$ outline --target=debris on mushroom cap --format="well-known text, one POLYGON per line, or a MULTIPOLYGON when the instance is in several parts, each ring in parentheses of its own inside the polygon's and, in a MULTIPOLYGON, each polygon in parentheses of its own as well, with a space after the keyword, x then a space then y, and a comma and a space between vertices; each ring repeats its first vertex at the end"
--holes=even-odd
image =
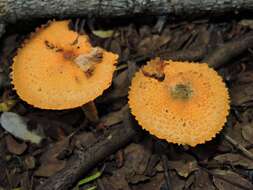
POLYGON ((93 48, 89 42, 88 36, 79 34, 69 29, 69 21, 54 21, 45 26, 43 26, 39 29, 24 43, 22 48, 18 50, 17 54, 13 61, 11 77, 14 88, 21 99, 34 106, 45 109, 65 109, 77 107, 93 100, 100 95, 110 86, 118 55, 106 51, 97 47, 93 48))
POLYGON ((81 70, 83 70, 87 77, 90 77, 95 69, 95 66, 96 64, 101 62, 103 57, 103 50, 100 48, 93 48, 90 53, 86 54, 81 54, 77 56, 74 60, 75 63, 79 66, 81 70))
POLYGON ((148 64, 149 65, 144 67, 143 66, 142 71, 145 76, 153 77, 159 80, 163 80, 164 78, 164 68, 165 64, 164 61, 163 61, 159 58, 155 58, 155 59, 150 61, 148 64))
POLYGON ((129 94, 129 105, 132 113, 141 126, 152 134, 162 139, 165 139, 169 142, 186 145, 195 146, 210 140, 222 129, 226 121, 226 118, 229 112, 229 95, 225 84, 215 70, 209 68, 207 64, 167 61, 163 61, 164 68, 163 72, 165 76, 164 80, 160 81, 153 77, 148 76, 143 73, 143 70, 147 70, 152 71, 152 66, 155 62, 151 61, 141 71, 137 72, 132 81, 129 94))

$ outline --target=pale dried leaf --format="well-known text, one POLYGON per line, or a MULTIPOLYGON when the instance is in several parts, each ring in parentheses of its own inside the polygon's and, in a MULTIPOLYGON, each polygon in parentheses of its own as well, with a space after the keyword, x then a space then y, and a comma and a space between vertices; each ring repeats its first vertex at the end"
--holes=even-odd
POLYGON ((42 139, 42 137, 35 133, 27 129, 27 125, 25 121, 22 117, 15 113, 11 112, 5 112, 1 115, 0 122, 2 127, 7 131, 16 137, 21 139, 23 140, 30 141, 33 143, 40 143, 42 139))
POLYGON ((113 30, 92 30, 92 33, 96 36, 100 37, 101 38, 108 38, 112 36, 114 32, 113 30))
POLYGON ((249 27, 251 29, 253 29, 253 20, 251 19, 244 19, 238 22, 239 25, 249 27))

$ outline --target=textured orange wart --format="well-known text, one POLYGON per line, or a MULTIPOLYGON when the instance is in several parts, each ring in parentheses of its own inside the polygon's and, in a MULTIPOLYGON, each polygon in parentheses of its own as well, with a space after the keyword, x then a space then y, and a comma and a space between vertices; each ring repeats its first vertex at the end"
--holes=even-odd
POLYGON ((75 32, 68 29, 69 21, 54 21, 36 31, 24 44, 22 48, 18 50, 17 55, 13 61, 11 77, 14 88, 21 99, 34 106, 45 109, 65 109, 77 107, 93 100, 100 95, 110 86, 118 55, 106 51, 99 48, 95 48, 90 45, 87 35, 79 35, 75 32))
POLYGON ((186 145, 195 146, 210 140, 224 127, 229 110, 229 96, 228 91, 222 79, 215 70, 209 68, 207 64, 192 63, 184 62, 164 61, 162 64, 164 80, 158 80, 151 75, 147 75, 144 71, 150 71, 152 66, 156 60, 151 60, 142 70, 138 71, 132 81, 129 94, 129 104, 132 113, 141 126, 152 134, 162 139, 165 139, 169 142, 186 145))

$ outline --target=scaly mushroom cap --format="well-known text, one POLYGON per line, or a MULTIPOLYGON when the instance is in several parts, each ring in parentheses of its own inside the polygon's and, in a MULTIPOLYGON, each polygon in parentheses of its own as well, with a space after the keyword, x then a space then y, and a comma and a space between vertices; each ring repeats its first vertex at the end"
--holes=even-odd
POLYGON ((132 113, 141 126, 152 134, 162 139, 165 139, 169 142, 186 145, 195 146, 211 139, 222 129, 226 121, 229 109, 229 98, 228 91, 221 77, 211 68, 206 64, 191 63, 183 62, 165 61, 162 63, 163 67, 164 80, 160 81, 151 75, 147 75, 146 71, 153 70, 149 68, 156 61, 154 60, 148 63, 141 71, 137 72, 132 81, 129 94, 129 104, 132 113))
POLYGON ((93 100, 100 95, 110 86, 118 55, 108 52, 99 48, 93 48, 90 44, 87 35, 79 35, 75 32, 68 29, 69 21, 54 21, 36 31, 29 40, 25 41, 22 48, 18 50, 17 56, 14 58, 11 76, 13 85, 17 93, 23 100, 36 107, 47 109, 62 109, 75 108, 93 100))

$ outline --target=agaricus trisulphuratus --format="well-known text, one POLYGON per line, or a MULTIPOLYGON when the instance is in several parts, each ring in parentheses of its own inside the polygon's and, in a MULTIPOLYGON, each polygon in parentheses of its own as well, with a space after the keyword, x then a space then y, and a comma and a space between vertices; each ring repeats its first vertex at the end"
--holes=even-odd
POLYGON ((162 139, 165 139, 169 142, 185 145, 196 146, 212 139, 223 127, 226 121, 226 118, 229 112, 229 94, 224 82, 217 72, 211 68, 206 64, 170 61, 163 61, 159 59, 152 60, 138 72, 136 74, 132 81, 129 94, 129 105, 132 113, 140 125, 152 134, 162 139))
POLYGON ((14 88, 21 99, 36 107, 46 109, 53 109, 57 110, 73 108, 81 106, 93 100, 100 95, 110 86, 118 55, 106 51, 98 47, 92 47, 90 43, 87 35, 80 35, 76 32, 69 29, 69 21, 53 21, 37 30, 31 35, 30 39, 26 40, 23 45, 18 51, 13 61, 11 77, 14 88))

